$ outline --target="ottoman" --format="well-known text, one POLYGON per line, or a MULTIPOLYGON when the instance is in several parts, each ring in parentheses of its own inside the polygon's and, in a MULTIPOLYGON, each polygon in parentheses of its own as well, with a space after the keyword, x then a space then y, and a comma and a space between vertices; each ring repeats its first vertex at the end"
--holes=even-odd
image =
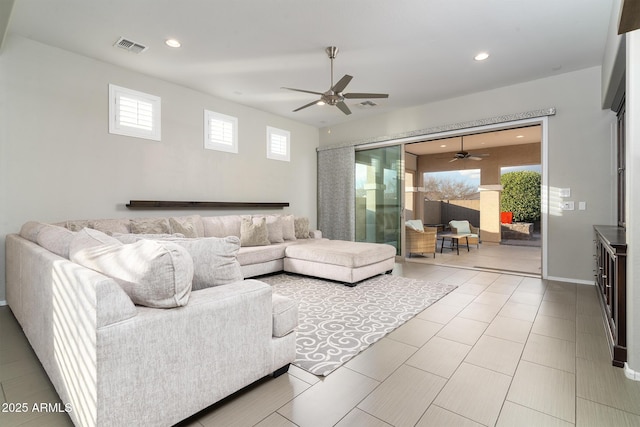
POLYGON ((284 271, 299 274, 318 277, 343 282, 352 286, 357 282, 382 273, 389 272, 394 268, 396 250, 393 246, 385 244, 331 240, 319 240, 303 244, 288 246, 285 251, 284 266, 284 271))

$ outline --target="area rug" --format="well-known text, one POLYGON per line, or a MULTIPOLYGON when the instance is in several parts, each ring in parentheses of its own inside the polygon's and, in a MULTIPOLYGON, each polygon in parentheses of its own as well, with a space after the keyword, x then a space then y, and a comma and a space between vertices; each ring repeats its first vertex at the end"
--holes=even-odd
POLYGON ((273 287, 273 292, 299 301, 299 325, 297 329, 297 352, 294 364, 302 369, 319 376, 325 376, 389 333, 456 288, 456 285, 449 285, 391 275, 379 275, 359 283, 353 288, 336 282, 303 276, 286 274, 259 278, 273 287))

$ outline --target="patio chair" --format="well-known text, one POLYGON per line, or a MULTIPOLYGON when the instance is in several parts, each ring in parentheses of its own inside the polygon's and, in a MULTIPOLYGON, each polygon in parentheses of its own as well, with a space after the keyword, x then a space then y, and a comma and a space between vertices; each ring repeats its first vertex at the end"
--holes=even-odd
POLYGON ((422 254, 433 253, 434 259, 436 254, 437 228, 435 227, 425 227, 420 220, 414 220, 412 221, 407 221, 406 226, 406 248, 408 256, 411 257, 412 253, 422 254))
POLYGON ((468 239, 468 244, 475 244, 479 249, 479 239, 480 241, 479 232, 479 228, 474 226, 470 224, 468 220, 453 220, 448 223, 453 234, 469 234, 468 239))

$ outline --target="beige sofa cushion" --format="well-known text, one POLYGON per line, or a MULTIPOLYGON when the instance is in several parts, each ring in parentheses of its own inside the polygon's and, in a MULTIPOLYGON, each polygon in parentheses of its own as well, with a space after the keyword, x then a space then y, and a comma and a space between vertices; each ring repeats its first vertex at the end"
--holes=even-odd
POLYGON ((265 216, 267 229, 268 233, 268 239, 270 243, 284 243, 283 228, 283 223, 281 217, 278 215, 269 215, 265 216))
POLYGON ((119 233, 130 233, 130 223, 129 219, 99 219, 97 220, 89 220, 89 228, 95 229, 103 232, 108 234, 116 232, 119 233))
POLYGON ((309 239, 309 219, 305 217, 295 217, 294 219, 295 235, 296 239, 309 239))
POLYGON ((118 234, 113 237, 126 244, 145 239, 156 240, 175 243, 185 248, 191 256, 194 264, 194 274, 192 286, 192 290, 197 290, 215 286, 228 284, 244 279, 237 257, 240 246, 239 238, 232 236, 221 238, 212 237, 206 238, 187 238, 183 236, 167 235, 152 235, 118 234))
POLYGON ((138 234, 171 234, 171 227, 167 218, 132 218, 130 221, 130 227, 131 233, 138 234))
POLYGON ((40 222, 34 221, 29 221, 24 223, 19 232, 20 236, 34 243, 37 243, 37 237, 41 230, 47 226, 48 224, 40 222))
POLYGON ((70 246, 72 239, 75 237, 76 233, 63 227, 52 225, 44 226, 37 235, 37 243, 44 248, 57 255, 68 259, 70 246))
POLYGON ((204 229, 204 237, 222 237, 233 236, 240 237, 241 221, 242 217, 238 215, 231 215, 229 216, 222 216, 202 217, 202 221, 204 229))
POLYGON ((266 218, 262 217, 249 218, 243 217, 241 222, 240 241, 242 247, 257 246, 264 246, 270 244, 267 226, 266 222, 266 218))
POLYGON ((283 230, 283 240, 296 240, 295 231, 295 226, 294 215, 282 215, 281 218, 283 230))
POLYGON ((186 305, 190 296, 194 271, 192 258, 184 248, 174 243, 149 240, 141 240, 132 244, 123 244, 109 236, 96 234, 99 232, 86 229, 77 233, 70 246, 70 259, 76 263, 101 273, 116 280, 135 304, 157 308, 170 308, 186 305))
POLYGON ((178 233, 182 234, 186 237, 190 238, 203 237, 204 235, 201 220, 199 221, 201 230, 199 233, 198 227, 196 223, 192 218, 188 217, 170 217, 169 220, 169 224, 171 229, 171 233, 178 233))

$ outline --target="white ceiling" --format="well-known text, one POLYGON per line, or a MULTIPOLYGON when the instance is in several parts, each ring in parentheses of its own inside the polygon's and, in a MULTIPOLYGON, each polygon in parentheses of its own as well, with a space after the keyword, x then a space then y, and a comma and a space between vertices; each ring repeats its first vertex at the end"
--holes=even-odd
POLYGON ((613 0, 348 0, 181 0, 120 0, 98 1, 76 0, 16 0, 9 23, 8 34, 16 34, 169 81, 242 104, 321 127, 376 114, 572 71, 601 64, 613 0), (330 62, 323 50, 332 44, 341 49, 335 61, 335 81, 347 73, 355 77, 344 92, 379 92, 391 94, 388 99, 376 99, 377 107, 363 108, 356 105, 363 100, 347 100, 353 114, 346 116, 333 106, 313 106, 293 114, 294 109, 315 100, 315 95, 287 91, 280 88, 285 86, 323 92, 330 87, 330 62), (122 36, 147 46, 148 50, 138 56, 112 46, 122 36), (166 38, 178 38, 183 46, 173 50, 163 44, 166 38), (484 62, 473 61, 473 56, 485 50, 492 55, 484 62))

